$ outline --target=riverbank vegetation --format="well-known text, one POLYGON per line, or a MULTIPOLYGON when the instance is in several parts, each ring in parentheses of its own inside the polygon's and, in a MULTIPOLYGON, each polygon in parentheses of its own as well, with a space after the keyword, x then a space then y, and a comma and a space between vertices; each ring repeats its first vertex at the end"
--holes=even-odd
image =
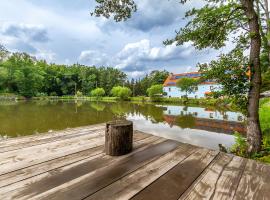
POLYGON ((260 107, 259 111, 260 117, 260 124, 262 131, 262 150, 253 154, 249 155, 247 150, 248 146, 246 138, 242 136, 243 135, 237 133, 235 134, 236 142, 231 149, 231 152, 239 156, 251 158, 259 160, 263 162, 270 163, 270 98, 265 98, 260 100, 260 107))

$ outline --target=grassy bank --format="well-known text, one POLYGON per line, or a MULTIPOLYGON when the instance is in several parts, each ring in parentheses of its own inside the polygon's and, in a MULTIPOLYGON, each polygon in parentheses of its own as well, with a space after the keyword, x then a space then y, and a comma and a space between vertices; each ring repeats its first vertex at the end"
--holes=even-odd
MULTIPOLYGON (((231 105, 229 100, 225 99, 214 99, 210 98, 200 99, 193 99, 191 98, 187 100, 183 98, 167 98, 163 97, 153 98, 143 96, 140 96, 136 97, 131 97, 127 99, 123 100, 125 101, 149 103, 168 103, 195 106, 216 106, 221 107, 232 108, 232 105, 231 105)), ((44 96, 34 97, 31 99, 36 100, 74 100, 91 101, 112 102, 120 101, 122 100, 118 97, 100 97, 80 96, 69 95, 65 96, 44 96)), ((0 100, 23 100, 26 98, 17 95, 11 94, 0 94, 0 100)))
POLYGON ((231 149, 231 152, 239 156, 246 157, 261 161, 266 163, 270 163, 270 98, 265 98, 260 100, 260 109, 259 107, 260 122, 262 133, 262 141, 263 143, 261 152, 252 155, 248 155, 247 150, 248 145, 247 144, 246 138, 239 134, 235 134, 236 140, 236 142, 231 149))
POLYGON ((270 163, 270 98, 265 98, 260 101, 260 122, 263 135, 263 155, 261 156, 259 156, 258 160, 260 160, 264 162, 270 163))

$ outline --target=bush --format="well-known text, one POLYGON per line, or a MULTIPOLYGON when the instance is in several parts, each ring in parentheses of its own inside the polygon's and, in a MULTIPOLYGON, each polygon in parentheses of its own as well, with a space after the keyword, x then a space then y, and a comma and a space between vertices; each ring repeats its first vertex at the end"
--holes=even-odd
POLYGON ((149 89, 148 87, 147 92, 148 96, 153 97, 162 96, 163 90, 163 86, 162 84, 158 84, 156 85, 152 85, 149 89))
POLYGON ((105 90, 102 88, 97 88, 91 91, 91 96, 99 98, 105 95, 105 90))
POLYGON ((231 152, 237 155, 242 157, 246 157, 248 156, 247 151, 247 147, 248 149, 246 138, 241 135, 241 134, 236 132, 234 135, 235 137, 235 143, 231 148, 231 152))
POLYGON ((76 96, 78 97, 82 97, 83 96, 82 92, 78 91, 77 90, 76 96))
POLYGON ((111 95, 115 97, 118 97, 122 100, 126 100, 130 98, 128 97, 130 97, 132 93, 130 89, 126 87, 116 86, 117 87, 113 87, 110 93, 111 93, 111 95))

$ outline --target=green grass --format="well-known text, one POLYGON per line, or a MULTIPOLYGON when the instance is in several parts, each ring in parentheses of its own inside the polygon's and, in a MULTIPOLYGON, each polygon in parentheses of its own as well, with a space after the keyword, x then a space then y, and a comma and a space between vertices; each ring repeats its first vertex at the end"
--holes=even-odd
POLYGON ((247 151, 247 146, 246 139, 242 136, 239 134, 235 134, 235 144, 232 146, 231 151, 233 153, 240 156, 247 157, 258 160, 265 163, 270 163, 270 98, 265 98, 260 100, 260 106, 259 110, 260 122, 262 133, 263 138, 262 151, 258 153, 248 156, 247 151))
POLYGON ((270 98, 265 98, 260 101, 260 123, 262 131, 263 137, 263 147, 264 155, 262 156, 257 159, 263 162, 270 163, 270 98))

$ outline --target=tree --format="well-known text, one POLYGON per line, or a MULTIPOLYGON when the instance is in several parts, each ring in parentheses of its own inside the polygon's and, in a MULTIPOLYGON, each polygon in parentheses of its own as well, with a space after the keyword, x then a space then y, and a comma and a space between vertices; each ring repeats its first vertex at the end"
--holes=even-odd
POLYGON ((263 93, 265 91, 270 91, 270 70, 268 70, 264 75, 263 73, 262 82, 262 89, 263 93))
POLYGON ((97 88, 91 91, 91 96, 99 98, 104 96, 105 94, 105 90, 102 88, 97 88))
POLYGON ((184 77, 180 79, 176 82, 176 86, 182 90, 180 91, 185 91, 186 93, 186 97, 188 100, 188 93, 190 93, 195 92, 197 88, 198 82, 196 79, 185 77, 184 77))
MULTIPOLYGON (((234 38, 237 48, 248 49, 250 50, 248 65, 250 69, 250 83, 248 91, 247 118, 247 132, 248 152, 251 153, 261 151, 262 137, 258 114, 259 106, 259 101, 261 82, 261 68, 260 63, 261 41, 260 23, 255 3, 255 0, 205 0, 205 4, 202 8, 196 9, 194 8, 186 12, 186 17, 190 19, 185 27, 180 29, 176 34, 175 38, 165 41, 165 45, 174 44, 181 45, 186 42, 192 42, 196 49, 212 48, 217 49, 226 46, 226 42, 232 37, 234 38)), ((107 17, 114 16, 116 21, 124 20, 130 17, 132 12, 136 12, 136 7, 134 1, 130 0, 120 0, 116 1, 106 0, 101 1, 95 0, 98 4, 94 13, 98 16, 103 16, 107 17)), ((190 0, 181 0, 183 4, 190 0)))
POLYGON ((126 100, 130 97, 132 93, 130 89, 126 87, 116 86, 117 87, 113 87, 111 91, 111 95, 115 97, 119 97, 122 100, 126 100))
POLYGON ((161 95, 162 95, 163 91, 163 85, 159 84, 155 84, 157 85, 152 85, 151 87, 147 89, 147 92, 148 96, 152 97, 150 98, 155 97, 161 95))

